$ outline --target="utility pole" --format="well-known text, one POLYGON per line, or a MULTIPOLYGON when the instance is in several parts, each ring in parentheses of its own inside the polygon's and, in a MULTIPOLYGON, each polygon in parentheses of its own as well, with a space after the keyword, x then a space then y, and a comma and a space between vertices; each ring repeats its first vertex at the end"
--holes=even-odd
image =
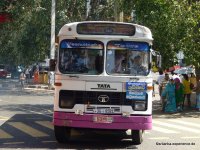
POLYGON ((114 15, 115 21, 118 21, 118 0, 115 0, 114 3, 114 15))
POLYGON ((51 39, 50 54, 50 59, 54 59, 55 57, 55 8, 56 0, 52 0, 51 15, 51 39))
POLYGON ((123 11, 119 12, 120 11, 119 6, 121 2, 121 0, 115 0, 114 3, 114 13, 115 21, 118 21, 123 22, 123 18, 124 14, 123 16, 123 11))
POLYGON ((86 19, 87 21, 90 13, 91 5, 90 4, 91 0, 86 0, 86 19))

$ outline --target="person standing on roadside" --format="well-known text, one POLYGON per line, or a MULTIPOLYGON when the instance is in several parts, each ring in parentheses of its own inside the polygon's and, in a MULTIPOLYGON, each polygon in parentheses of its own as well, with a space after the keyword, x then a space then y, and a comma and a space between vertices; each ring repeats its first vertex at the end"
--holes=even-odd
POLYGON ((180 82, 179 78, 175 78, 174 80, 175 84, 175 93, 176 103, 177 111, 183 111, 183 107, 184 95, 184 87, 182 83, 180 82))
POLYGON ((192 91, 191 90, 189 78, 187 74, 183 74, 183 81, 182 81, 184 88, 184 95, 183 108, 184 106, 185 97, 187 97, 188 107, 189 108, 191 108, 191 99, 190 101, 192 91))
POLYGON ((22 71, 19 77, 20 82, 21 86, 21 89, 24 89, 24 84, 26 77, 25 73, 23 72, 25 71, 22 71))
MULTIPOLYGON (((169 81, 170 77, 169 79, 169 74, 167 73, 165 73, 165 77, 163 81, 162 80, 161 85, 162 89, 161 87, 162 91, 161 89, 162 92, 164 90, 166 86, 169 81)), ((163 112, 166 104, 166 99, 163 99, 161 96, 161 100, 162 110, 163 112)), ((161 92, 161 94, 162 94, 162 93, 161 92)))
POLYGON ((34 72, 34 80, 33 80, 35 84, 38 84, 39 82, 39 69, 36 68, 34 72))
POLYGON ((29 83, 30 75, 29 68, 27 67, 25 71, 26 79, 26 83, 29 83))
POLYGON ((162 98, 165 99, 166 99, 166 104, 164 110, 164 112, 170 113, 174 113, 177 112, 176 106, 175 91, 175 87, 174 80, 171 78, 167 84, 165 88, 162 93, 162 98))
POLYGON ((190 79, 191 87, 194 88, 197 86, 197 81, 196 77, 194 73, 191 73, 190 76, 189 81, 190 79))
POLYGON ((182 82, 182 80, 179 75, 178 76, 176 72, 175 74, 173 70, 171 73, 173 80, 177 78, 181 81, 179 82, 182 82))
POLYGON ((164 80, 165 76, 166 75, 164 75, 162 70, 159 70, 159 75, 156 82, 158 85, 158 89, 160 97, 162 94, 162 81, 164 80))
POLYGON ((194 90, 196 93, 196 108, 199 112, 200 110, 200 75, 198 75, 197 78, 197 82, 196 86, 194 90))

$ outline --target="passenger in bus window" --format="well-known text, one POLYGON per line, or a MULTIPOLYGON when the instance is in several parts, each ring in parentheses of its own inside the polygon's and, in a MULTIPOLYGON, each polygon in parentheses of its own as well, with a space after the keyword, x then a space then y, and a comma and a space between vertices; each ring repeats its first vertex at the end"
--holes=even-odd
POLYGON ((77 65, 80 66, 86 66, 87 63, 87 59, 84 54, 81 53, 77 58, 77 65))
POLYGON ((141 56, 137 55, 132 61, 131 72, 131 74, 142 75, 146 75, 147 71, 147 69, 143 66, 142 65, 142 61, 141 56))
POLYGON ((83 50, 82 49, 77 58, 76 64, 77 62, 77 69, 76 67, 77 70, 76 71, 83 73, 89 72, 88 71, 88 58, 87 53, 83 50))
POLYGON ((103 71, 103 56, 99 54, 98 54, 95 59, 95 68, 97 72, 98 73, 102 73, 103 71))
POLYGON ((64 70, 67 71, 71 71, 71 70, 73 66, 73 63, 72 65, 74 58, 70 53, 66 53, 64 57, 64 61, 63 59, 64 63, 64 70))
POLYGON ((124 55, 118 55, 117 57, 116 55, 115 67, 114 72, 118 73, 122 72, 122 64, 125 59, 124 55))

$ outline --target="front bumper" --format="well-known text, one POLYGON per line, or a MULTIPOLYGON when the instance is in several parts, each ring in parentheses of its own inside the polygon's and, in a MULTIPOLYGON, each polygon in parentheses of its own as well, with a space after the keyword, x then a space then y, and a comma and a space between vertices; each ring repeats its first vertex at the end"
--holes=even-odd
POLYGON ((83 128, 102 129, 115 129, 124 130, 128 129, 139 130, 148 130, 152 129, 152 117, 151 115, 147 116, 134 116, 124 117, 120 115, 110 115, 108 116, 113 118, 113 119, 112 123, 97 123, 93 121, 93 117, 101 114, 88 114, 78 115, 74 113, 58 112, 54 112, 53 123, 54 125, 59 126, 64 126, 76 128, 83 128))

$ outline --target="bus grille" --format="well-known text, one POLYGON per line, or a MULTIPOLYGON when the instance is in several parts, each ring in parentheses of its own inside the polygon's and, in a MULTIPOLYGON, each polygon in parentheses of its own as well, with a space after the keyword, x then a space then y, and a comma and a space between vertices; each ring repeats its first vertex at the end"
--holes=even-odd
POLYGON ((108 92, 90 91, 81 91, 61 90, 59 95, 60 99, 63 99, 68 100, 66 99, 74 100, 72 101, 76 104, 87 104, 104 105, 133 105, 133 100, 126 100, 126 93, 124 92, 108 92), (105 96, 109 97, 109 100, 105 102, 103 102, 99 100, 99 96, 105 96))

